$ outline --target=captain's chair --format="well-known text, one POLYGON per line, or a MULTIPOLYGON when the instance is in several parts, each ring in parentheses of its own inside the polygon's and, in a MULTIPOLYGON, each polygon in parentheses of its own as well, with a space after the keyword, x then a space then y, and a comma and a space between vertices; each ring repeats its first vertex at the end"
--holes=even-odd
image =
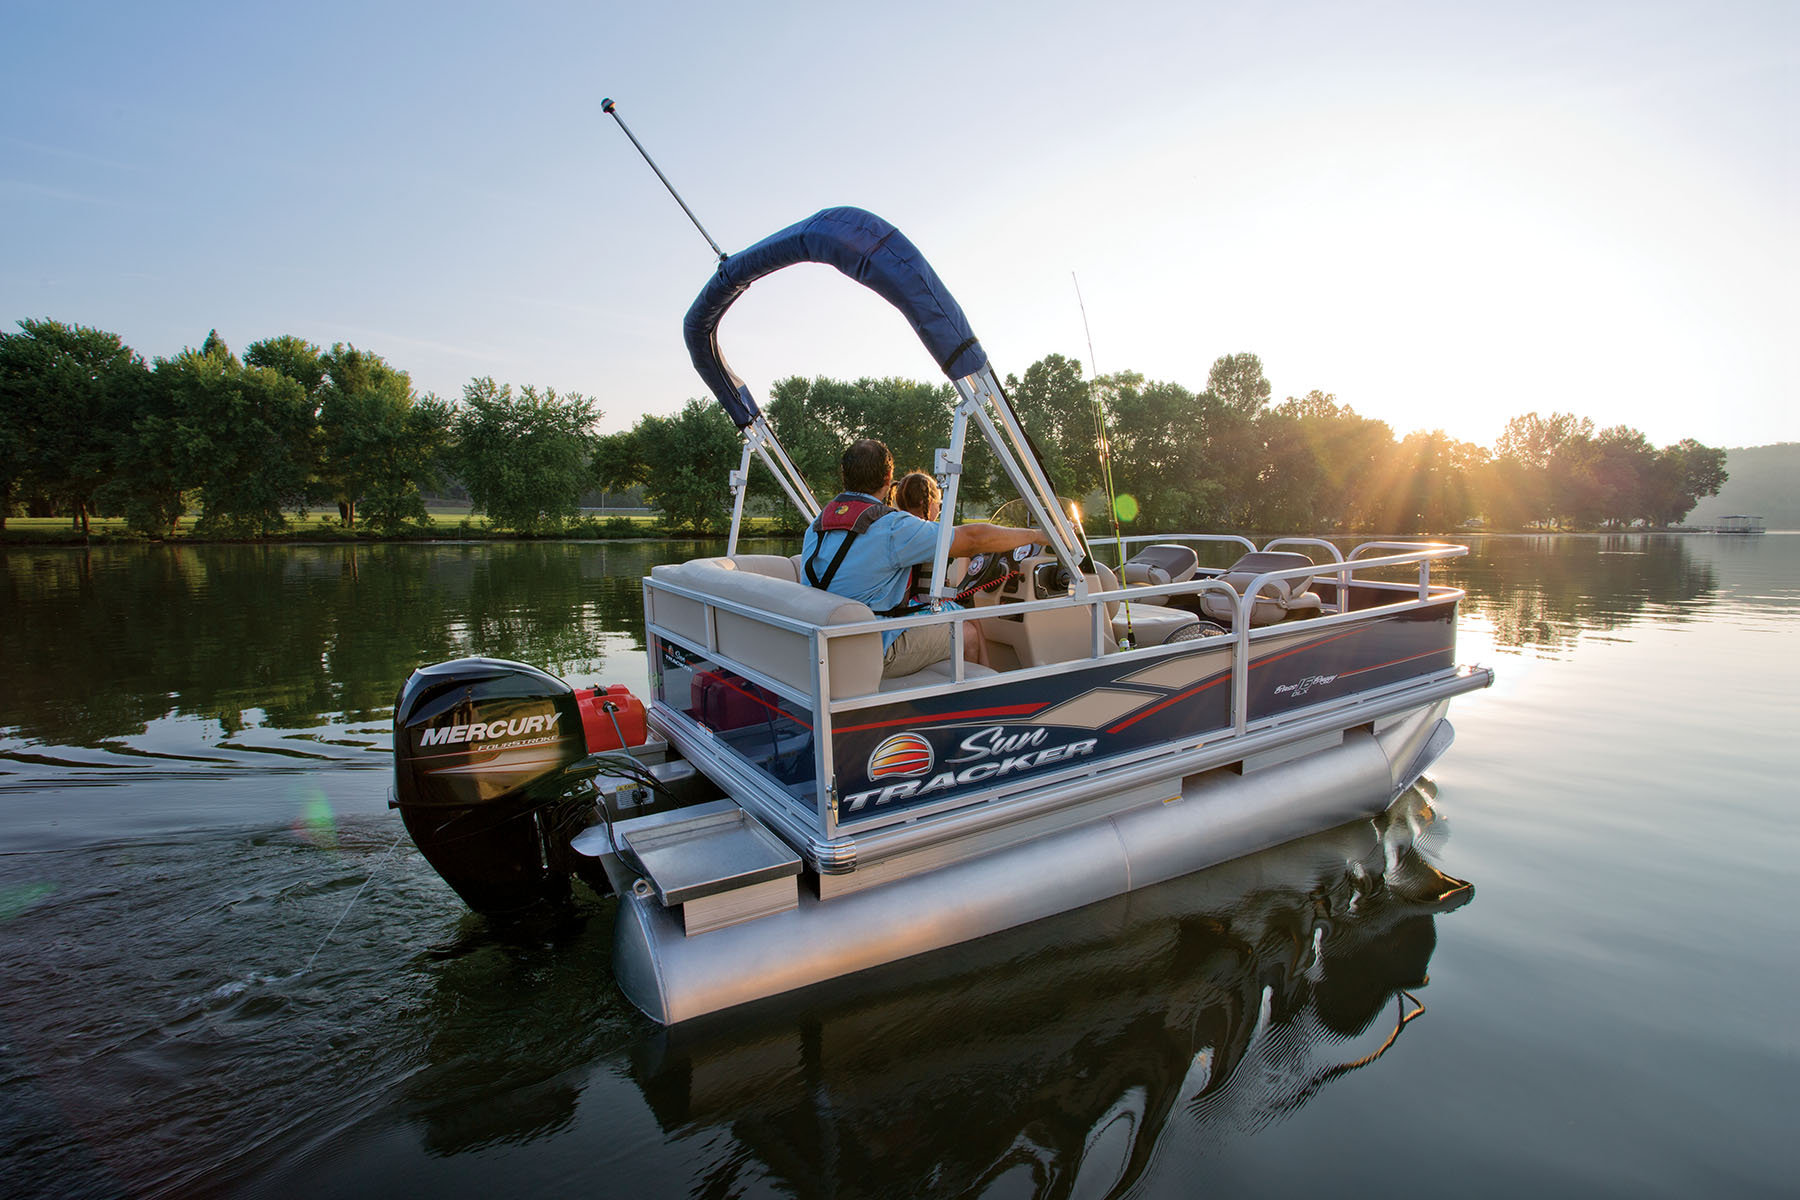
POLYGON ((1120 568, 1120 575, 1127 586, 1156 586, 1187 581, 1195 575, 1197 564, 1197 553, 1190 547, 1177 544, 1155 544, 1141 549, 1120 568))
MULTIPOLYGON (((1272 624, 1291 618, 1315 615, 1322 610, 1322 599, 1308 590, 1311 584, 1310 576, 1268 580, 1259 590, 1249 612, 1252 627, 1272 624)), ((1295 552, 1275 552, 1259 551, 1242 556, 1222 577, 1241 596, 1256 577, 1268 571, 1314 566, 1313 561, 1305 555, 1295 552)), ((1201 607, 1207 616, 1229 626, 1234 623, 1236 604, 1232 598, 1218 592, 1206 591, 1200 597, 1201 607)))

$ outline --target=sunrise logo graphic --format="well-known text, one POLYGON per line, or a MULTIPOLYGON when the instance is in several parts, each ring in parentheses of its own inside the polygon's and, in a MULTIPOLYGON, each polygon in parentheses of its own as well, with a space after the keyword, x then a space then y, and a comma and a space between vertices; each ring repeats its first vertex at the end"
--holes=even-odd
POLYGON ((870 779, 920 776, 928 774, 934 765, 934 756, 930 743, 923 737, 915 733, 901 733, 886 739, 875 750, 868 761, 868 774, 870 779))

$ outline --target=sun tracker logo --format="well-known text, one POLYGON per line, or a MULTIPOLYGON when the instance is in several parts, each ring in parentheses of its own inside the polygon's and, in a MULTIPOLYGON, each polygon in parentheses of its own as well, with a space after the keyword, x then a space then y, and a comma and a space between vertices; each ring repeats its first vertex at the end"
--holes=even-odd
POLYGON ((934 756, 930 743, 923 737, 915 733, 902 733, 888 738, 877 747, 868 761, 868 774, 871 780, 888 777, 909 777, 929 774, 934 764, 934 756))
POLYGON ((933 775, 935 757, 929 742, 919 734, 911 732, 892 736, 878 746, 868 761, 868 775, 872 782, 898 777, 896 782, 882 782, 877 786, 845 796, 845 811, 852 814, 868 809, 877 809, 899 801, 911 802, 957 788, 987 781, 998 782, 1013 776, 1095 754, 1099 739, 1091 738, 1045 746, 1044 742, 1053 735, 1047 729, 992 726, 969 732, 956 747, 958 753, 941 764, 947 768, 933 775))

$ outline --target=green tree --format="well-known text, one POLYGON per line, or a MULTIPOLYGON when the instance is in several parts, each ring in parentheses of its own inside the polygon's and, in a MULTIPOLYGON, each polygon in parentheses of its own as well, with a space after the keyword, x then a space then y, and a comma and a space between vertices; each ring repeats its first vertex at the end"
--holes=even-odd
POLYGON ((1577 437, 1591 437, 1594 430, 1592 420, 1567 413, 1553 413, 1546 419, 1534 411, 1509 420, 1495 448, 1495 457, 1511 458, 1530 468, 1547 469, 1559 448, 1577 437))
POLYGON ((169 418, 162 436, 180 474, 200 489, 201 513, 196 526, 203 533, 265 536, 286 527, 288 511, 304 511, 314 466, 314 407, 302 384, 274 369, 241 364, 215 335, 210 335, 201 351, 187 350, 173 359, 157 361, 156 372, 169 390, 169 418))
POLYGON ((29 458, 29 444, 26 438, 26 431, 14 419, 14 414, 0 403, 0 531, 4 530, 7 517, 10 513, 18 481, 23 477, 29 458))
MULTIPOLYGON (((916 469, 931 470, 935 450, 947 441, 955 390, 948 384, 935 385, 894 378, 863 378, 849 384, 828 380, 814 380, 808 400, 808 409, 826 428, 839 433, 839 454, 850 441, 864 437, 880 439, 891 449, 897 474, 916 469)), ((832 476, 835 485, 836 465, 834 460, 832 476)))
POLYGON ((1267 455, 1259 423, 1272 389, 1255 354, 1243 353, 1219 357, 1212 365, 1200 408, 1205 420, 1200 431, 1207 448, 1205 468, 1218 488, 1207 519, 1215 525, 1238 530, 1258 527, 1265 497, 1263 482, 1267 474, 1267 455))
POLYGON ((1591 474, 1593 421, 1568 413, 1553 413, 1546 419, 1534 411, 1509 420, 1493 451, 1498 468, 1487 476, 1490 489, 1504 480, 1511 493, 1503 496, 1491 491, 1486 502, 1490 509, 1500 506, 1527 514, 1524 523, 1552 523, 1566 517, 1579 521, 1589 513, 1597 519, 1600 491, 1591 474))
POLYGON ((98 493, 111 482, 117 467, 117 437, 142 399, 147 377, 144 361, 115 334, 56 320, 20 320, 18 334, 0 334, 0 502, 10 504, 15 489, 22 484, 35 488, 75 513, 87 535, 98 493))
POLYGON ((638 440, 633 431, 628 430, 599 436, 595 439, 592 461, 592 483, 604 492, 624 492, 642 486, 649 469, 638 454, 638 440))
POLYGON ((1649 519, 1649 488, 1656 452, 1641 432, 1625 426, 1616 426, 1602 431, 1595 439, 1593 472, 1599 491, 1599 509, 1602 522, 1625 525, 1637 519, 1649 519))
POLYGON ((1490 458, 1475 474, 1473 482, 1475 508, 1493 528, 1522 529, 1538 518, 1544 507, 1539 495, 1542 490, 1540 477, 1516 458, 1490 458))
POLYGON ((645 415, 634 429, 637 461, 642 465, 641 481, 647 501, 663 513, 666 524, 673 529, 705 533, 728 529, 730 520, 729 474, 741 459, 741 435, 721 407, 709 400, 690 399, 679 413, 671 417, 645 415))
POLYGON ((1119 496, 1119 515, 1126 532, 1154 532, 1205 528, 1215 525, 1221 507, 1222 485, 1209 469, 1208 431, 1220 416, 1216 400, 1197 395, 1175 382, 1146 382, 1138 372, 1122 372, 1098 377, 1093 386, 1101 394, 1110 421, 1115 486, 1119 496))
POLYGON ((1657 451, 1650 467, 1645 492, 1645 514, 1652 524, 1673 524, 1684 520, 1700 499, 1716 495, 1729 478, 1726 468, 1726 450, 1706 447, 1691 437, 1657 451))
POLYGON ((1591 528, 1599 524, 1606 511, 1607 489, 1600 476, 1601 450, 1591 433, 1583 431, 1570 437, 1557 446, 1550 459, 1548 477, 1552 517, 1559 527, 1575 529, 1591 528))
POLYGON ((244 365, 271 369, 299 383, 308 396, 317 397, 325 383, 328 369, 324 353, 317 345, 293 335, 282 335, 256 342, 248 347, 243 356, 244 365))
POLYGON ((361 503, 371 520, 387 532, 426 517, 422 492, 437 482, 439 461, 448 439, 449 408, 440 401, 418 402, 407 374, 388 365, 380 356, 340 343, 318 357, 325 376, 318 387, 321 488, 337 506, 345 527, 355 527, 361 503))
MULTIPOLYGON (((813 397, 815 390, 822 396, 848 385, 821 378, 810 381, 794 375, 776 382, 765 410, 770 424, 798 471, 821 502, 838 492, 839 459, 852 437, 827 414, 824 403, 814 406, 813 397)), ((766 497, 781 511, 792 506, 764 468, 751 471, 759 495, 766 497)))
MULTIPOLYGON (((947 444, 955 393, 950 384, 929 384, 894 378, 863 378, 851 383, 822 377, 808 381, 795 376, 778 383, 769 406, 770 424, 821 501, 837 493, 839 481, 839 460, 845 447, 857 438, 870 437, 883 441, 891 451, 897 473, 934 468, 936 449, 947 444)), ((991 458, 973 449, 964 463, 963 499, 981 500, 990 495, 991 458)), ((752 471, 760 496, 780 497, 773 483, 764 472, 752 471)))
POLYGON ((1392 459, 1393 437, 1386 423, 1363 418, 1328 394, 1315 389, 1302 398, 1290 398, 1258 415, 1257 423, 1264 450, 1256 524, 1268 530, 1301 531, 1361 526, 1367 519, 1383 486, 1379 472, 1392 459))
POLYGON ((1008 375, 1005 387, 1023 425, 1043 455, 1045 469, 1059 492, 1068 497, 1082 497, 1101 484, 1095 408, 1079 362, 1054 353, 1030 365, 1022 377, 1008 375))
POLYGON ((423 524, 428 518, 423 493, 438 489, 444 481, 444 467, 450 441, 452 406, 430 392, 387 414, 377 434, 362 450, 365 466, 360 510, 367 522, 380 532, 395 533, 410 524, 423 524))
POLYGON ((1240 353, 1217 358, 1209 371, 1207 390, 1229 409, 1245 417, 1253 418, 1261 412, 1271 394, 1271 386, 1265 377, 1259 356, 1249 353, 1240 353))
POLYGON ((179 416, 180 393, 171 386, 171 373, 159 362, 155 371, 150 374, 134 416, 115 438, 116 468, 113 479, 100 490, 97 499, 105 511, 122 515, 129 529, 157 538, 171 536, 189 509, 194 465, 200 457, 183 446, 185 431, 179 416))
POLYGON ((465 385, 461 406, 454 415, 451 462, 474 502, 497 525, 526 533, 558 530, 579 512, 580 497, 590 484, 596 438, 593 427, 600 415, 591 401, 576 392, 561 396, 553 388, 524 387, 518 392, 485 376, 465 385))
POLYGON ((1364 501, 1363 523, 1374 531, 1407 534, 1448 531, 1474 514, 1473 476, 1487 456, 1480 447, 1458 441, 1439 431, 1413 432, 1391 447, 1385 461, 1378 470, 1379 485, 1364 501))

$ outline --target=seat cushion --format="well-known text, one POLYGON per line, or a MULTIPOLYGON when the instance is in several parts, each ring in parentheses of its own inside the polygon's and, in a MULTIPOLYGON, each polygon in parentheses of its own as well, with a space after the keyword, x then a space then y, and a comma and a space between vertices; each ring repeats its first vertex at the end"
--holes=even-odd
MULTIPOLYGON (((1321 610, 1322 601, 1307 591, 1312 581, 1306 577, 1268 580, 1259 588, 1250 612, 1250 624, 1254 627, 1277 623, 1293 615, 1310 615, 1321 610)), ((1313 566, 1313 561, 1305 555, 1289 552, 1256 552, 1242 556, 1221 578, 1242 596, 1263 572, 1313 566)), ((1201 595, 1201 610, 1212 619, 1229 625, 1234 622, 1236 605, 1230 597, 1210 591, 1201 595)))
POLYGON ((1196 618, 1192 612, 1147 601, 1133 601, 1128 606, 1129 614, 1123 611, 1111 621, 1115 639, 1122 642, 1129 631, 1137 646, 1160 645, 1177 629, 1195 622, 1196 618))
POLYGON ((1140 549, 1121 568, 1120 575, 1127 584, 1154 586, 1174 582, 1183 582, 1193 577, 1197 567, 1197 553, 1190 547, 1178 544, 1154 544, 1140 549))

